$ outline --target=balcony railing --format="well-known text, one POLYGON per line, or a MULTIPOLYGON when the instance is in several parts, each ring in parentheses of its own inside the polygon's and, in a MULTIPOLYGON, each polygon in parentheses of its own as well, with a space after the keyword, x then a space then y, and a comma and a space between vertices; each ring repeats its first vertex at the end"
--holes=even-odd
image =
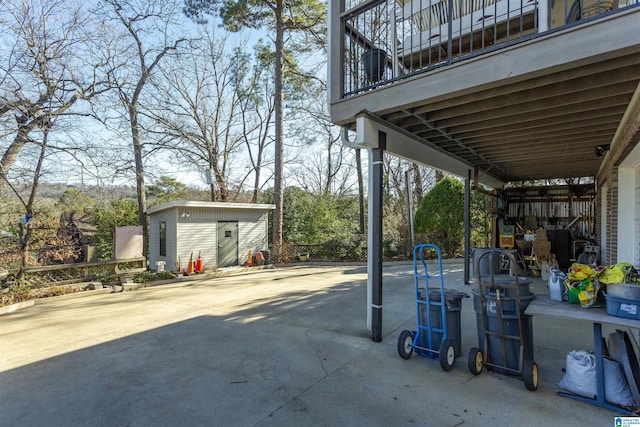
POLYGON ((340 16, 340 24, 343 31, 343 97, 367 91, 413 75, 533 38, 548 32, 583 23, 626 8, 640 5, 640 0, 421 0, 370 0, 346 3, 345 10, 340 16))

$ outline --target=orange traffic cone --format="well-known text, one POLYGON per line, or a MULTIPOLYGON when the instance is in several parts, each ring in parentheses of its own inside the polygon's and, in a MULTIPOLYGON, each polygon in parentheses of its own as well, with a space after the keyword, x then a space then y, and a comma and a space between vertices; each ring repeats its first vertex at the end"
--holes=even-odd
POLYGON ((189 275, 194 273, 194 268, 193 255, 193 251, 190 256, 190 257, 187 268, 186 275, 189 275))
POLYGON ((195 272, 197 273, 201 273, 203 268, 201 255, 201 251, 199 251, 199 254, 197 259, 195 263, 195 272))

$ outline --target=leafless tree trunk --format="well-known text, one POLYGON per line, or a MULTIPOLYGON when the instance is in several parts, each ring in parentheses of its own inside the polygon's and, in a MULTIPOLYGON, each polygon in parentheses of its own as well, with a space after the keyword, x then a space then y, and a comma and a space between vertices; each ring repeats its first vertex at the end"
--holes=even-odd
POLYGON ((132 141, 132 145, 134 157, 138 211, 138 218, 143 230, 143 255, 147 257, 149 249, 146 209, 144 157, 144 144, 141 137, 140 110, 140 105, 142 93, 156 67, 168 53, 176 50, 186 39, 173 37, 166 32, 167 25, 178 14, 177 5, 169 2, 153 1, 140 4, 124 0, 105 0, 113 20, 123 27, 131 43, 131 48, 133 55, 128 64, 126 55, 121 65, 123 69, 118 73, 111 74, 118 91, 120 99, 127 112, 132 141))
MULTIPOLYGON (((43 137, 36 167, 34 172, 33 181, 30 194, 28 201, 25 205, 26 218, 32 218, 34 215, 34 204, 39 184, 40 176, 42 172, 42 165, 46 154, 49 131, 51 124, 44 125, 43 137)), ((22 262, 19 277, 22 277, 25 268, 29 262, 29 248, 32 232, 32 228, 28 222, 25 222, 24 226, 23 237, 21 244, 21 254, 22 262)))
POLYGON ((236 73, 236 80, 235 84, 240 102, 240 109, 242 120, 242 136, 251 165, 251 171, 248 171, 247 176, 253 173, 253 181, 251 203, 257 203, 259 192, 264 182, 269 181, 262 176, 263 170, 268 164, 266 149, 273 141, 270 131, 274 118, 275 108, 270 76, 274 74, 272 70, 262 68, 262 64, 256 62, 252 72, 246 75, 240 75, 236 73))
POLYGON ((413 188, 414 206, 418 206, 422 200, 424 196, 423 180, 421 170, 419 165, 414 162, 412 166, 413 170, 413 188))
POLYGON ((19 202, 20 207, 12 212, 13 219, 18 212, 20 216, 17 224, 12 220, 8 228, 15 231, 13 243, 10 247, 17 253, 20 264, 18 279, 22 278, 26 267, 32 266, 44 259, 62 260, 74 255, 74 250, 68 243, 68 239, 62 236, 58 236, 52 229, 51 219, 58 220, 56 214, 47 209, 38 206, 38 194, 41 178, 46 172, 44 164, 47 157, 52 152, 49 148, 49 132, 54 127, 52 122, 43 125, 37 137, 42 139, 38 141, 30 138, 29 143, 34 147, 27 149, 34 160, 20 176, 19 182, 7 182, 6 184, 13 193, 13 198, 19 202), (39 252, 37 257, 30 254, 34 248, 39 252), (28 188, 23 188, 28 181, 28 188))
POLYGON ((284 0, 275 0, 274 14, 276 34, 275 41, 275 98, 274 102, 275 122, 274 164, 275 168, 274 174, 274 197, 275 209, 273 217, 273 230, 272 243, 275 245, 282 245, 283 221, 283 192, 284 188, 283 181, 284 166, 283 159, 284 145, 283 141, 284 135, 283 129, 284 125, 283 91, 284 75, 283 63, 284 51, 284 33, 285 29, 284 18, 284 0))

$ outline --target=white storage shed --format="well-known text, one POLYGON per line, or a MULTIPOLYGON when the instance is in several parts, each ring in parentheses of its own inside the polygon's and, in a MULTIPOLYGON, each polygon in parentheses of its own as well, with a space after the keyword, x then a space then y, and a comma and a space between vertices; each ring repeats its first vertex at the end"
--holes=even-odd
POLYGON ((275 205, 192 201, 173 201, 168 203, 149 208, 147 212, 150 219, 150 238, 149 255, 150 267, 154 269, 160 266, 167 270, 175 270, 180 269, 185 271, 192 253, 194 262, 201 255, 204 270, 241 265, 246 261, 250 250, 254 256, 258 251, 268 250, 268 211, 275 209, 275 205))

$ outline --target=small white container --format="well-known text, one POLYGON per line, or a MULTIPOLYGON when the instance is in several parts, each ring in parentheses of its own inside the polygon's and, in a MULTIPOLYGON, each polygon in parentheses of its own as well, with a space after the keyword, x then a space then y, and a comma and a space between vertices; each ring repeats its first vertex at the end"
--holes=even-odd
POLYGON ((564 297, 565 287, 564 282, 567 276, 562 272, 556 269, 551 269, 551 273, 548 282, 549 294, 549 298, 554 301, 563 301, 564 297))
POLYGON ((157 261, 156 264, 156 268, 157 272, 161 272, 164 271, 165 263, 165 261, 157 261))

